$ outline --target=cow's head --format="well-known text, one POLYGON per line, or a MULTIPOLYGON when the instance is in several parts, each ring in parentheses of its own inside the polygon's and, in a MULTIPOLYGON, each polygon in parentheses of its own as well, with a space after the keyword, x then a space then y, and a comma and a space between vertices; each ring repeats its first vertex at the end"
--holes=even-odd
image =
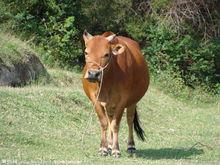
POLYGON ((93 36, 86 31, 84 31, 83 37, 85 44, 86 48, 85 49, 85 57, 87 69, 84 78, 88 79, 91 82, 98 82, 101 80, 102 74, 106 72, 109 69, 110 65, 113 61, 113 56, 115 56, 123 53, 125 49, 126 48, 122 45, 117 43, 116 35, 112 33, 112 34, 107 36, 107 38, 105 35, 99 36, 93 36))

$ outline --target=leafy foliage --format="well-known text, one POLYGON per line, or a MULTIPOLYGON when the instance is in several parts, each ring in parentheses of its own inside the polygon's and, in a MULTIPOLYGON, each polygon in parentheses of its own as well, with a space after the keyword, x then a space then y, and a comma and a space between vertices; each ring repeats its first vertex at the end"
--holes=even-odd
POLYGON ((147 29, 145 33, 146 34, 146 39, 148 44, 143 50, 145 54, 149 60, 152 71, 160 71, 172 69, 173 70, 180 73, 185 82, 190 86, 197 85, 197 82, 203 82, 207 84, 212 83, 217 81, 217 77, 215 77, 216 70, 215 69, 215 58, 220 50, 219 40, 209 40, 201 42, 197 42, 199 40, 191 35, 178 36, 175 32, 171 31, 163 24, 157 24, 153 26, 152 25, 147 29))
MULTIPOLYGON (((181 77, 188 86, 194 87, 201 83, 208 84, 213 87, 220 82, 219 75, 219 56, 220 48, 219 41, 220 43, 220 38, 214 35, 213 37, 203 38, 205 36, 200 34, 201 31, 197 31, 192 23, 188 22, 181 22, 181 26, 184 30, 180 33, 180 29, 173 28, 173 22, 159 11, 152 14, 144 17, 140 20, 141 19, 129 19, 126 25, 126 30, 134 39, 138 40, 143 48, 143 51, 146 57, 150 64, 151 72, 157 74, 161 72, 168 73, 174 73, 172 72, 164 72, 172 70, 180 75, 175 77, 181 77)), ((163 2, 167 5, 167 0, 163 2)))
POLYGON ((13 24, 12 29, 20 33, 22 37, 27 38, 34 37, 34 42, 40 45, 45 52, 43 58, 47 64, 52 65, 65 66, 70 67, 77 64, 77 61, 81 51, 80 48, 80 42, 78 36, 79 31, 78 30, 75 18, 79 17, 80 11, 77 13, 74 12, 78 10, 80 3, 76 2, 65 1, 61 2, 56 0, 44 1, 33 0, 31 1, 20 1, 2 0, 10 6, 12 16, 13 24))

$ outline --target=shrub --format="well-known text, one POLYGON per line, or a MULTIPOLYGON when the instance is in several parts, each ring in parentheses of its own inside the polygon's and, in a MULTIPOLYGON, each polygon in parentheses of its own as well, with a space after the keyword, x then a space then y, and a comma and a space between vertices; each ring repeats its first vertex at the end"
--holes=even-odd
POLYGON ((7 5, 10 9, 12 22, 12 29, 21 35, 20 36, 26 39, 31 39, 33 36, 33 41, 38 45, 40 45, 41 49, 44 52, 42 56, 43 60, 49 65, 53 66, 54 65, 70 67, 77 65, 78 59, 81 54, 81 50, 79 38, 79 29, 78 31, 76 20, 79 16, 80 10, 79 11, 80 2, 75 2, 65 1, 61 2, 56 0, 44 1, 33 0, 29 1, 28 0, 22 1, 3 0, 7 5))
POLYGON ((141 42, 142 50, 146 58, 149 62, 151 72, 155 73, 167 70, 174 70, 172 71, 177 72, 187 85, 194 87, 201 83, 213 86, 214 84, 219 82, 218 76, 216 78, 217 68, 215 64, 216 59, 219 55, 220 49, 220 38, 214 39, 201 39, 189 26, 188 34, 181 35, 174 29, 170 28, 170 24, 169 20, 165 19, 161 19, 161 17, 155 14, 154 14, 142 20, 132 19, 126 24, 126 29, 131 36, 135 39, 141 42))

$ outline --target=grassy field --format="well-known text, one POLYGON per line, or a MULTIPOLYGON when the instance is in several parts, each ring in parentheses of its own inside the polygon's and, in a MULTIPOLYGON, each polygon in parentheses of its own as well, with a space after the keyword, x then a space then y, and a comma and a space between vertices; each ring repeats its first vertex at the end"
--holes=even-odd
POLYGON ((181 100, 166 94, 152 83, 148 92, 139 104, 139 108, 140 118, 146 134, 146 141, 142 142, 136 139, 136 148, 138 149, 135 155, 131 156, 126 153, 127 127, 124 116, 120 130, 120 146, 122 154, 121 158, 117 159, 110 156, 104 158, 99 156, 97 152, 99 148, 100 138, 99 124, 91 104, 88 100, 83 92, 80 80, 81 75, 77 73, 58 70, 50 68, 49 72, 51 76, 52 80, 50 84, 44 85, 39 84, 20 88, 0 87, 0 164, 27 164, 31 163, 36 164, 135 164, 220 164, 220 103, 217 99, 211 103, 207 103, 181 100))

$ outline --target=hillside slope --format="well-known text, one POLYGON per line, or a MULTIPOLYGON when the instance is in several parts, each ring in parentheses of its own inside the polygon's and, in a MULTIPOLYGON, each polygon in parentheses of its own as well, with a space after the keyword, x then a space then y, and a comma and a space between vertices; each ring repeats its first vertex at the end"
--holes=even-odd
POLYGON ((195 104, 178 100, 165 94, 152 84, 148 92, 139 104, 139 108, 140 118, 146 134, 146 142, 141 142, 135 137, 136 141, 137 153, 131 158, 126 152, 127 127, 124 116, 121 124, 120 135, 120 146, 122 153, 122 157, 118 159, 109 156, 105 158, 99 157, 97 153, 100 141, 100 137, 99 124, 91 105, 83 92, 80 80, 81 74, 58 70, 48 70, 53 80, 51 83, 45 86, 37 85, 28 86, 23 88, 0 87, 0 162, 18 163, 23 164, 27 163, 46 164, 51 164, 55 163, 60 164, 120 164, 126 162, 126 164, 162 164, 166 163, 171 164, 179 164, 200 163, 205 164, 216 163, 220 163, 220 103, 204 104, 195 104))
POLYGON ((29 45, 23 41, 20 40, 10 35, 11 34, 1 32, 1 28, 0 31, 0 86, 22 86, 30 83, 39 79, 43 79, 43 77, 46 81, 48 75, 47 74, 46 70, 36 54, 33 49, 31 49, 29 45))

